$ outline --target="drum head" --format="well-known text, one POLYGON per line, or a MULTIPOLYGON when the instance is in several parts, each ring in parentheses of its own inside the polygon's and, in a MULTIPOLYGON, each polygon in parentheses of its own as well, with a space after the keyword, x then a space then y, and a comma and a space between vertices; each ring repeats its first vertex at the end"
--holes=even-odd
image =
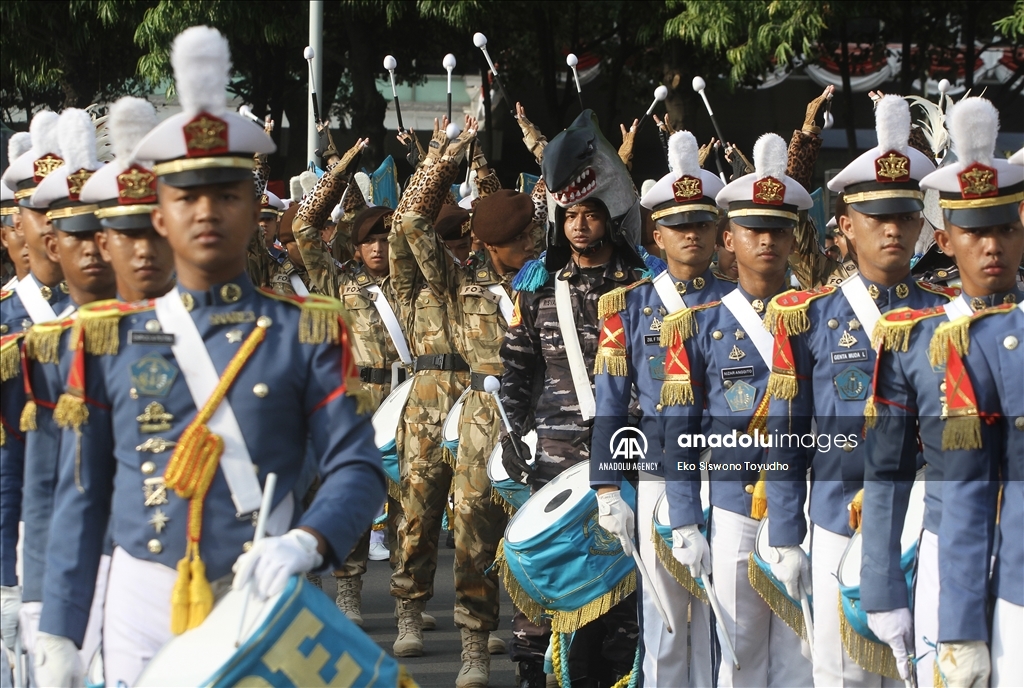
MULTIPOLYGON (((498 483, 504 481, 511 480, 502 462, 502 444, 499 442, 492 451, 489 457, 487 467, 488 477, 492 483, 498 483)), ((535 431, 531 431, 522 436, 522 441, 527 445, 531 452, 529 463, 533 463, 533 458, 536 454, 537 436, 535 431)))
POLYGON ((409 378, 392 391, 373 415, 371 420, 375 433, 375 444, 380 449, 395 439, 397 430, 403 411, 412 388, 413 378, 409 378))
POLYGON ((447 414, 442 427, 442 439, 446 442, 458 442, 460 432, 462 411, 464 406, 464 399, 469 390, 466 390, 455 403, 447 414))
POLYGON ((839 585, 843 587, 859 587, 861 575, 862 549, 862 540, 860 532, 856 532, 852 537, 841 559, 837 575, 839 585))
POLYGON ((552 528, 558 521, 571 512, 578 503, 592 493, 589 482, 589 461, 582 461, 564 471, 534 494, 512 518, 506 531, 506 540, 512 542, 522 542, 552 528))

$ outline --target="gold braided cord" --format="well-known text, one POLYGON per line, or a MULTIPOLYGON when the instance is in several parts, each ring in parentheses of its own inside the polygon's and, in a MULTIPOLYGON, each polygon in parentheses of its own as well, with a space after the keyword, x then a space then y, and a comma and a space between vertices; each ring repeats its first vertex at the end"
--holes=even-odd
POLYGON ((1024 191, 1009 195, 974 199, 939 199, 939 207, 951 209, 970 209, 985 208, 1018 203, 1024 200, 1024 191))
POLYGON ((888 190, 877 190, 843 195, 844 201, 848 204, 867 202, 892 198, 909 198, 919 200, 923 200, 924 196, 923 192, 919 191, 904 189, 892 189, 888 190))
POLYGON ((155 164, 152 169, 157 176, 161 176, 193 170, 226 168, 253 169, 255 164, 252 158, 224 156, 201 158, 181 159, 155 164))
POLYGON ((653 212, 651 218, 656 221, 661 218, 677 214, 698 211, 706 211, 717 215, 721 212, 717 206, 708 204, 688 204, 686 205, 679 205, 653 212))
POLYGON ((73 206, 50 211, 46 213, 47 218, 51 220, 75 217, 92 213, 100 207, 94 203, 89 205, 73 206))

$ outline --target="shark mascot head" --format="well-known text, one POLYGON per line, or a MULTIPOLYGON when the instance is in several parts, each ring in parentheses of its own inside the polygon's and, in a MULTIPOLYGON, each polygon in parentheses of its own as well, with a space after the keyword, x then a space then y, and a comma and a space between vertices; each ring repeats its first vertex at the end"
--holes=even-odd
POLYGON ((585 200, 599 201, 609 213, 606 236, 594 244, 594 249, 609 241, 629 264, 641 269, 646 267, 636 248, 641 238, 641 220, 639 199, 627 168, 621 161, 616 150, 601 133, 596 115, 589 109, 583 111, 569 127, 551 140, 544 151, 542 173, 548 189, 549 223, 548 245, 545 260, 547 270, 559 270, 567 264, 572 254, 572 248, 564 233, 565 209, 585 200))

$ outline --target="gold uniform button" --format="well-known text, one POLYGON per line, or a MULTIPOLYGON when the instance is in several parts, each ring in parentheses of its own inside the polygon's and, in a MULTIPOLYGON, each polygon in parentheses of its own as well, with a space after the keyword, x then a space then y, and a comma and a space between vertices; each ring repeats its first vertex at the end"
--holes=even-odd
POLYGON ((234 303, 241 299, 242 292, 241 287, 233 283, 229 283, 222 286, 219 293, 222 300, 227 303, 234 303))
POLYGON ((189 292, 181 293, 181 299, 182 303, 186 310, 191 312, 195 306, 195 299, 189 292))
POLYGON ((147 461, 142 464, 141 468, 142 474, 149 475, 154 473, 156 469, 155 463, 151 461, 147 461))
POLYGON ((839 324, 837 319, 832 319, 828 320, 827 325, 830 329, 837 329, 839 324))
POLYGON ((58 286, 61 292, 65 294, 69 294, 69 288, 66 282, 67 281, 61 281, 58 286))
POLYGON ((0 334, 7 334, 9 330, 9 326, 5 324, 1 325, 0 326, 0 334))
POLYGON ((901 283, 896 285, 895 292, 898 298, 902 299, 907 297, 909 294, 909 288, 905 283, 901 283))
POLYGON ((1024 416, 1020 416, 1015 419, 1014 424, 1015 428, 1021 431, 1024 431, 1024 416))
POLYGON ((749 484, 744 487, 745 492, 748 494, 753 494, 754 490, 754 485, 750 484, 749 484))
POLYGON ((880 294, 880 290, 876 285, 872 284, 873 285, 869 285, 868 290, 869 295, 873 300, 879 298, 880 294))
POLYGON ((162 551, 162 544, 159 540, 155 539, 150 539, 147 544, 147 548, 150 553, 156 554, 160 554, 162 551))
POLYGON ((659 403, 655 407, 656 412, 660 412, 659 413, 663 411, 663 405, 659 403))
POLYGON ((852 443, 846 442, 843 446, 843 450, 848 453, 853 451, 855 447, 852 443))
POLYGON ((52 296, 52 289, 44 285, 39 288, 39 292, 42 297, 48 302, 52 296))
POLYGON ((1018 341, 1017 337, 1011 335, 1004 338, 1003 342, 1003 346, 1008 350, 1014 350, 1018 345, 1018 341))
POLYGON ((260 316, 257 320, 257 326, 261 328, 266 329, 270 327, 273 322, 271 318, 267 316, 260 316))
POLYGON ((145 330, 149 332, 161 332, 161 325, 159 321, 155 319, 149 319, 145 324, 145 330))
POLYGON ((648 315, 646 316, 652 315, 653 311, 654 310, 650 307, 645 307, 643 310, 644 315, 648 315))
POLYGON ((712 333, 712 337, 717 340, 721 340, 723 338, 723 334, 720 330, 716 330, 712 333))
POLYGON ((696 277, 693 281, 693 286, 698 290, 702 289, 705 285, 705 280, 701 277, 696 277))
POLYGON ((622 279, 625 275, 624 271, 618 270, 613 274, 614 278, 618 279, 622 279))
POLYGON ((266 397, 269 392, 269 388, 267 384, 263 383, 257 383, 253 388, 253 392, 257 397, 262 398, 266 397))

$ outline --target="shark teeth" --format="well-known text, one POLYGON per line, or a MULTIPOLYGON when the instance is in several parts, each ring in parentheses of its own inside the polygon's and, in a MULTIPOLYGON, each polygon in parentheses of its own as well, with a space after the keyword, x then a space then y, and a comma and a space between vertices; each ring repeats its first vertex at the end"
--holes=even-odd
POLYGON ((573 181, 560 191, 553 194, 557 202, 564 206, 574 204, 583 200, 595 190, 597 185, 596 180, 596 174, 592 168, 588 167, 581 172, 573 181))

